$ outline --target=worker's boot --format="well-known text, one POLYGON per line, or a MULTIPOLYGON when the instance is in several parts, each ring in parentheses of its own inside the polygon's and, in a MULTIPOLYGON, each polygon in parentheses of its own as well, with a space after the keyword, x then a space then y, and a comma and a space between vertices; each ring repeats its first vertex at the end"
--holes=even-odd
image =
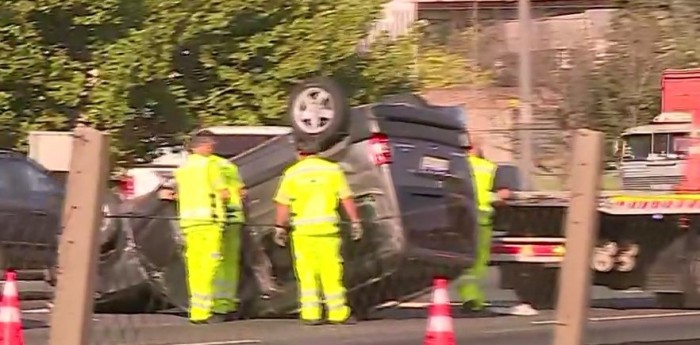
POLYGON ((476 300, 471 300, 464 302, 461 307, 461 312, 465 314, 475 314, 480 313, 484 311, 484 303, 476 300))

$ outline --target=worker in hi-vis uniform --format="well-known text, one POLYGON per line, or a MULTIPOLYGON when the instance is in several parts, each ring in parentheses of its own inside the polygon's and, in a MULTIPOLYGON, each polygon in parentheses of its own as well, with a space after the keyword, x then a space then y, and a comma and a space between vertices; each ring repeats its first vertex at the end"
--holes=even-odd
POLYGON ((214 280, 222 260, 221 247, 225 216, 224 206, 228 203, 230 193, 219 165, 211 157, 214 144, 213 138, 200 136, 193 138, 190 144, 190 152, 184 164, 175 171, 175 177, 177 189, 178 211, 181 227, 185 240, 185 254, 190 302, 189 318, 191 322, 196 324, 220 322, 225 321, 225 315, 213 314, 214 296, 214 280))
POLYGON ((225 206, 225 223, 221 241, 221 248, 222 260, 214 280, 214 297, 213 312, 217 314, 226 314, 230 316, 237 310, 237 289, 239 284, 241 248, 241 232, 245 221, 243 209, 244 184, 239 174, 238 167, 230 161, 217 155, 210 155, 211 159, 217 164, 223 175, 224 183, 228 189, 229 198, 225 206))
POLYGON ((481 284, 487 272, 490 255, 494 209, 492 205, 493 202, 507 198, 510 192, 507 188, 499 189, 496 193, 492 193, 497 165, 483 157, 483 153, 477 142, 472 142, 468 148, 468 162, 473 172, 473 181, 477 214, 478 228, 476 246, 476 255, 473 265, 459 280, 459 293, 463 303, 463 310, 468 312, 484 310, 485 296, 481 284))
POLYGON ((338 164, 318 157, 315 143, 297 140, 298 161, 287 169, 282 176, 279 188, 274 199, 277 205, 274 240, 278 245, 285 246, 288 238, 286 224, 290 220, 293 255, 301 308, 300 317, 305 324, 312 325, 323 324, 321 293, 325 300, 328 322, 334 324, 352 324, 356 322, 346 302, 345 289, 343 283, 343 262, 341 254, 341 237, 339 231, 339 217, 336 211, 339 199, 351 222, 351 238, 356 241, 362 237, 363 232, 350 189, 343 171, 338 164))

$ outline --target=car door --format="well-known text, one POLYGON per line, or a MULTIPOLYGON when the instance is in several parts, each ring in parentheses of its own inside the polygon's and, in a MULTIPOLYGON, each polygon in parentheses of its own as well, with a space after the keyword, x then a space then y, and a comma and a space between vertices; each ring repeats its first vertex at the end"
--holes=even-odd
POLYGON ((18 269, 33 269, 44 268, 51 264, 55 259, 58 236, 60 225, 60 212, 63 194, 61 189, 55 181, 40 167, 25 159, 15 158, 2 162, 3 178, 12 185, 7 189, 12 191, 10 197, 6 199, 2 207, 2 213, 9 223, 4 233, 0 237, 0 241, 5 244, 4 255, 9 264, 18 269))

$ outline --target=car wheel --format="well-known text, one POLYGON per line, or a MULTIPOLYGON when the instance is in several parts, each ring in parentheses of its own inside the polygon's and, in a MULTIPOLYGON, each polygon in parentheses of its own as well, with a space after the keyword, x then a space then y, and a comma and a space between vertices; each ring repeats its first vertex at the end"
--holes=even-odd
POLYGON ((339 85, 330 78, 320 77, 310 79, 294 87, 291 92, 288 103, 288 116, 295 134, 302 137, 313 139, 323 149, 335 144, 346 131, 348 122, 348 102, 345 93, 339 85))

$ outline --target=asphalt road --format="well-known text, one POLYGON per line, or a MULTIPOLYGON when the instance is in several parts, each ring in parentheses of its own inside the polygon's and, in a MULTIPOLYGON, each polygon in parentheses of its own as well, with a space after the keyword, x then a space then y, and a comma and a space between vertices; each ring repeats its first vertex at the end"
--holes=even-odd
MULTIPOLYGON (((427 320, 426 305, 430 298, 426 295, 414 302, 378 311, 371 320, 352 326, 335 326, 303 327, 294 319, 262 320, 247 320, 217 325, 191 326, 181 317, 169 314, 145 315, 129 315, 99 314, 94 317, 93 344, 176 345, 278 344, 282 345, 335 344, 359 345, 368 344, 399 345, 422 344, 427 320)), ((589 344, 618 344, 630 342, 695 339, 700 343, 700 311, 661 310, 653 309, 653 301, 649 294, 638 292, 616 292, 600 288, 593 288, 594 303, 589 315, 588 338, 589 344)), ((522 345, 550 344, 554 326, 554 312, 550 310, 540 311, 540 315, 531 317, 518 317, 494 314, 465 317, 455 307, 452 313, 457 344, 522 345)), ((23 315, 26 345, 46 344, 48 337, 48 314, 43 310, 24 310, 23 315)), ((515 303, 512 292, 497 289, 497 274, 492 274, 488 281, 488 298, 493 302, 494 310, 515 303)), ((452 297, 456 302, 456 294, 451 290, 452 297)), ((687 345, 682 343, 672 345, 687 345)))

